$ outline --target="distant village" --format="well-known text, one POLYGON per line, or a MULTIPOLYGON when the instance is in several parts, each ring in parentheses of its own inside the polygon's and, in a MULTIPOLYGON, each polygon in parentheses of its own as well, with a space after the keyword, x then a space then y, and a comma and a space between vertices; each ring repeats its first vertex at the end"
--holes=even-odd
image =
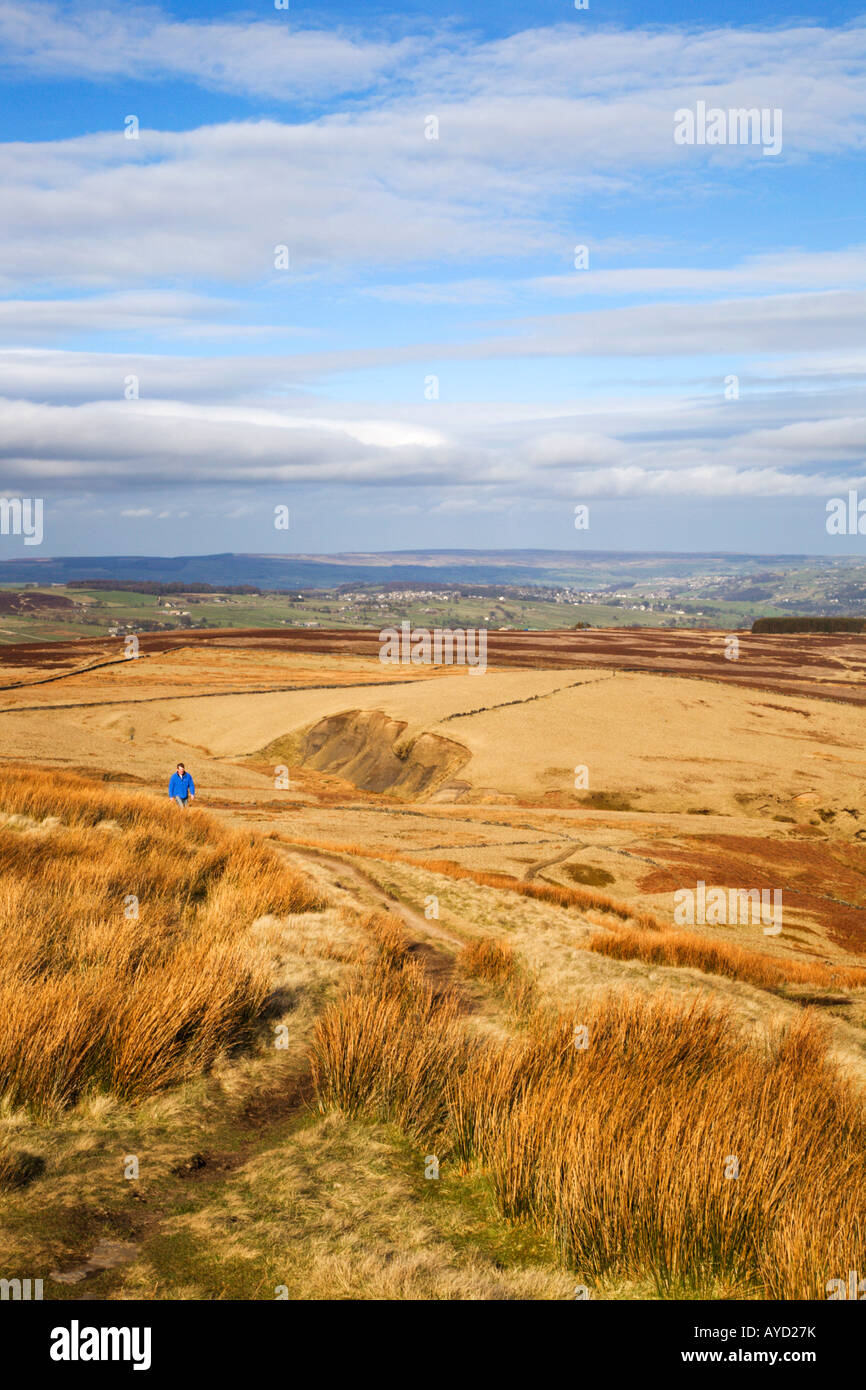
POLYGON ((311 629, 326 626, 389 626, 409 618, 433 626, 458 626, 466 622, 498 631, 605 626, 709 627, 749 625, 767 604, 770 615, 825 615, 866 613, 866 575, 845 567, 809 575, 788 567, 745 573, 734 571, 617 577, 615 571, 600 572, 595 584, 460 581, 434 584, 357 580, 329 587, 270 589, 251 584, 219 585, 197 581, 86 579, 23 585, 16 592, 5 588, 0 596, 0 610, 10 618, 59 621, 65 607, 67 621, 88 629, 97 628, 118 639, 133 634, 230 626, 264 626, 311 629), (130 593, 130 604, 123 603, 123 592, 130 593))

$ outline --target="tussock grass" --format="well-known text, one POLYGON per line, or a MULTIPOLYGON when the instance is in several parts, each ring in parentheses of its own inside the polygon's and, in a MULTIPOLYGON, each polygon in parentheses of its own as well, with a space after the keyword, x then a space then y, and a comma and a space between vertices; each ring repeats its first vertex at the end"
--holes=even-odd
POLYGON ((825 1298, 826 1282, 866 1263, 866 1208, 862 1180, 866 1135, 862 1100, 828 1062, 824 1033, 810 1012, 762 1046, 741 1034, 726 1011, 699 999, 686 1006, 663 995, 654 998, 611 996, 576 1014, 533 1011, 525 1031, 506 1042, 467 1036, 452 997, 436 997, 413 962, 379 956, 375 968, 361 969, 344 997, 324 1010, 311 1053, 319 1107, 394 1122, 441 1159, 481 1167, 491 1184, 499 1213, 515 1222, 530 1222, 552 1235, 566 1262, 590 1280, 651 1278, 660 1293, 724 1287, 742 1295, 784 1299, 825 1298))
POLYGON ((521 1019, 529 1014, 537 1004, 537 988, 534 980, 527 975, 513 950, 506 943, 489 938, 479 938, 463 947, 457 957, 458 967, 466 974, 504 988, 506 1001, 514 1013, 521 1019))
POLYGON ((35 1178, 41 1175, 44 1168, 44 1163, 40 1156, 13 1148, 4 1137, 0 1142, 0 1189, 24 1187, 35 1178))
POLYGON ((564 885, 518 880, 507 874, 468 869, 449 861, 426 859, 410 859, 405 860, 431 872, 441 873, 455 879, 470 879, 479 885, 512 891, 533 899, 560 907, 600 911, 629 922, 634 922, 646 930, 657 930, 665 925, 653 914, 636 910, 634 906, 593 889, 582 887, 569 887, 564 885))
POLYGON ((819 962, 801 961, 772 957, 731 943, 710 941, 696 933, 675 931, 646 934, 627 928, 593 936, 586 948, 617 960, 640 959, 651 964, 691 967, 770 989, 789 984, 842 989, 866 988, 866 968, 831 966, 819 962))
POLYGON ((479 938, 463 947, 457 957, 458 964, 466 973, 496 984, 503 984, 512 979, 517 972, 517 962, 514 952, 508 945, 490 938, 479 938))
POLYGON ((288 869, 254 836, 224 830, 203 812, 186 811, 143 795, 96 787, 73 775, 10 767, 0 769, 0 813, 17 818, 0 826, 0 1094, 9 1103, 47 1111, 75 1103, 86 1091, 103 1090, 134 1100, 206 1068, 226 1046, 248 1041, 269 993, 268 977, 245 937, 253 921, 264 915, 298 913, 324 906, 305 879, 288 869))
POLYGON ((335 1107, 350 1116, 365 1115, 376 1119, 396 1121, 405 1131, 420 1140, 440 1133, 448 1120, 447 1088, 479 1049, 466 1036, 458 1018, 458 1003, 454 993, 435 993, 417 962, 409 955, 402 927, 382 915, 373 917, 365 924, 379 946, 370 965, 360 971, 338 1005, 326 1008, 317 1023, 311 1062, 313 1081, 322 1111, 335 1107), (438 1074, 439 1084, 431 1086, 432 1074, 438 1074))

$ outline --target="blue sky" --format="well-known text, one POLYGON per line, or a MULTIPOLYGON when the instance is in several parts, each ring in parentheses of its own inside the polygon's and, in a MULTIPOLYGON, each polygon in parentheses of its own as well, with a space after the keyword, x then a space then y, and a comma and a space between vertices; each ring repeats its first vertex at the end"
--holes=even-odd
MULTIPOLYGON (((861 539, 827 536, 825 502, 854 487, 866 498, 864 406, 866 18, 855 5, 776 5, 756 20, 753 6, 673 4, 663 10, 592 0, 582 12, 560 0, 451 7, 305 4, 59 5, 0 0, 4 212, 0 240, 0 494, 44 497, 46 554, 534 547, 859 553, 861 539), (755 143, 677 144, 677 112, 696 112, 709 109, 766 111, 767 133, 755 143), (291 531, 274 531, 274 506, 290 506, 291 531), (590 530, 573 530, 575 504, 590 506, 590 530)), ((18 536, 0 537, 0 559, 26 553, 18 536)))

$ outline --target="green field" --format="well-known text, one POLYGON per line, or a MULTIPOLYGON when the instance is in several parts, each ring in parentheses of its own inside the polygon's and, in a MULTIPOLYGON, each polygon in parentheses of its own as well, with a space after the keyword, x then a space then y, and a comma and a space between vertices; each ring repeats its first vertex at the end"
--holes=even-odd
POLYGON ((595 627, 656 626, 746 628, 756 616, 775 616, 786 611, 773 604, 676 597, 660 601, 637 588, 615 603, 567 596, 557 601, 547 589, 537 596, 420 595, 344 594, 326 590, 304 595, 264 593, 260 595, 180 594, 160 597, 126 590, 77 589, 58 584, 41 588, 0 585, 0 644, 122 635, 130 631, 237 628, 362 627, 378 629, 408 621, 415 627, 470 627, 490 629, 547 630, 586 624, 595 627), (7 604, 26 600, 27 612, 7 611, 7 604))
MULTIPOLYGON (((322 583, 305 579, 306 588, 274 590, 261 583, 254 556, 235 564, 232 581, 221 579, 206 592, 197 592, 193 580, 172 578, 174 561, 148 570, 157 580, 98 580, 85 572, 78 583, 0 584, 0 643, 71 639, 163 630, 236 628, 361 627, 376 630, 408 621, 415 627, 465 627, 540 631, 578 626, 745 629, 759 617, 866 617, 866 565, 857 558, 640 555, 605 553, 573 558, 556 553, 505 564, 494 554, 478 574, 458 556, 400 557, 405 573, 397 580, 384 555, 372 569, 361 564, 338 566, 347 578, 334 586, 333 565, 322 562, 322 583)), ((317 567, 309 560, 304 573, 317 567)))

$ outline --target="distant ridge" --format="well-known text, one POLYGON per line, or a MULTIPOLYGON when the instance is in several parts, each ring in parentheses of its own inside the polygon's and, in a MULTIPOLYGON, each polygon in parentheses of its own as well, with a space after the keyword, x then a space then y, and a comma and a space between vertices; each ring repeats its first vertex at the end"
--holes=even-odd
POLYGON ((180 556, 97 556, 19 557, 0 560, 0 584, 63 583, 84 579, 149 580, 169 582, 196 581, 217 584, 254 584, 265 588, 330 587, 350 582, 385 580, 537 584, 585 581, 603 582, 608 575, 649 578, 658 575, 683 576, 698 570, 750 574, 774 565, 822 567, 861 563, 854 557, 833 558, 796 555, 755 555, 718 552, 695 553, 667 552, 519 550, 455 550, 291 555, 228 553, 180 556))

